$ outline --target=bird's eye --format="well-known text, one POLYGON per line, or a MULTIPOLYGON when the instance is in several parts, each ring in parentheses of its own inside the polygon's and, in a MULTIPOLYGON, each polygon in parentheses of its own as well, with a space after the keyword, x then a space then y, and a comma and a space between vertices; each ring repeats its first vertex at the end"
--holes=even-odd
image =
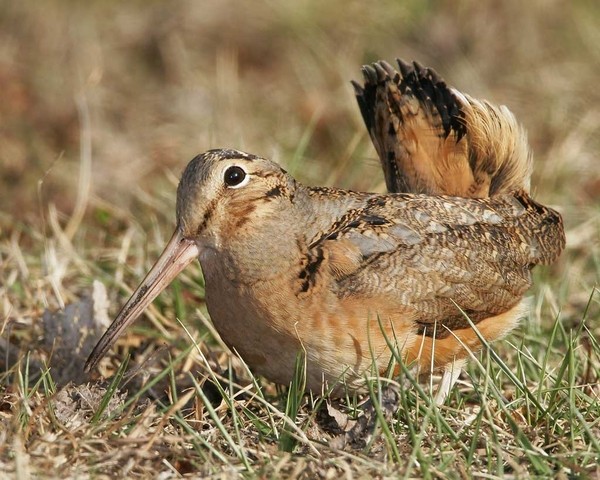
POLYGON ((245 171, 241 167, 237 166, 230 166, 225 172, 224 177, 224 181, 227 186, 232 187, 240 187, 246 184, 249 178, 245 171))

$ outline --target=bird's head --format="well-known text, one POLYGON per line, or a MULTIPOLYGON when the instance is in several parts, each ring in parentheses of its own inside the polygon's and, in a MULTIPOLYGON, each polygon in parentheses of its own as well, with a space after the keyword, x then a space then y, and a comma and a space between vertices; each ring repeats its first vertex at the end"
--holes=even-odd
POLYGON ((183 237, 193 239, 202 247, 219 247, 222 241, 229 239, 241 230, 250 226, 258 219, 268 217, 276 207, 278 199, 291 197, 295 188, 295 182, 279 165, 269 160, 250 154, 235 150, 211 150, 194 158, 188 165, 183 173, 177 192, 177 204, 176 208, 178 227, 183 237))
POLYGON ((250 234, 255 223, 269 218, 275 210, 284 208, 293 199, 296 183, 281 167, 272 161, 236 150, 211 150, 194 158, 184 170, 177 192, 177 228, 161 255, 97 344, 86 363, 85 370, 88 371, 95 366, 124 331, 174 278, 180 272, 195 259, 207 251, 219 251, 224 243, 246 232, 250 234))

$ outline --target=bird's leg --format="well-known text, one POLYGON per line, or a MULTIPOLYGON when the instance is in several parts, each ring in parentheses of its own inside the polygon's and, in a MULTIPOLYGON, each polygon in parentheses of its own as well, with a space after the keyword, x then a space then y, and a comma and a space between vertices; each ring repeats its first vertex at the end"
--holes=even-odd
POLYGON ((439 406, 443 404, 452 388, 458 379, 462 370, 466 363, 466 359, 455 360, 444 365, 442 376, 437 388, 434 399, 435 403, 439 406))

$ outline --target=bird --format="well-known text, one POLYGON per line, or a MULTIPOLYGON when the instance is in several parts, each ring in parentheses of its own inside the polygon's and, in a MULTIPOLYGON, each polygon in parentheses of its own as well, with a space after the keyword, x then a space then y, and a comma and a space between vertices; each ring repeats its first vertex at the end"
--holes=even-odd
POLYGON ((284 386, 292 380, 299 351, 304 355, 306 389, 316 393, 327 391, 333 396, 364 391, 368 377, 385 373, 394 359, 425 374, 442 374, 434 400, 443 404, 471 353, 482 348, 482 343, 501 339, 517 326, 525 311, 523 298, 532 283, 531 269, 538 264, 552 264, 566 245, 561 214, 533 200, 529 193, 532 159, 525 132, 508 108, 474 99, 448 86, 432 69, 400 61, 398 71, 384 61, 363 67, 364 84, 353 82, 358 105, 382 165, 388 192, 383 194, 303 185, 272 160, 233 149, 213 149, 194 157, 185 168, 177 189, 175 230, 164 251, 92 351, 85 365, 86 372, 94 368, 120 335, 185 267, 198 258, 204 275, 207 310, 224 344, 239 354, 254 372, 284 386))

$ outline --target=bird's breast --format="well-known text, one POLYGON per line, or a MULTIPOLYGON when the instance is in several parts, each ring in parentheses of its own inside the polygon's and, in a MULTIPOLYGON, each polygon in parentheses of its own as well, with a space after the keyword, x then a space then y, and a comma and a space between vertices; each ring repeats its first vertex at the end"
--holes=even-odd
POLYGON ((206 286, 206 299, 209 313, 217 331, 226 344, 238 353, 253 370, 273 381, 286 384, 293 378, 297 355, 302 352, 306 357, 307 388, 318 392, 324 380, 330 385, 342 380, 349 384, 360 382, 364 373, 369 371, 375 362, 379 371, 384 370, 391 356, 389 345, 395 343, 400 351, 414 343, 415 324, 405 312, 380 309, 377 302, 368 302, 363 299, 337 297, 330 286, 317 289, 310 295, 298 295, 295 274, 288 269, 277 278, 249 283, 239 282, 223 273, 223 266, 215 262, 202 262, 206 286))

